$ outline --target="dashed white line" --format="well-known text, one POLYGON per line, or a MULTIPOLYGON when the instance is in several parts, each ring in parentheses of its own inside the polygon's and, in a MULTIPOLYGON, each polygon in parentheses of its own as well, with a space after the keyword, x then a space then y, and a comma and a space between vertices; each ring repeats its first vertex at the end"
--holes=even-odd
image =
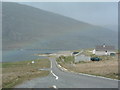
POLYGON ((53 76, 55 76, 56 80, 58 80, 58 76, 54 74, 52 70, 51 69, 51 74, 52 72, 53 76))

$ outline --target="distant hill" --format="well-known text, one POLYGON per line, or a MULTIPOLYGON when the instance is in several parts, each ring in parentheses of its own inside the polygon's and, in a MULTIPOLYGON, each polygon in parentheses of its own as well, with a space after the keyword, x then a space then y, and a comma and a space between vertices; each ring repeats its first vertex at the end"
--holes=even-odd
POLYGON ((106 43, 106 44, 117 45, 117 39, 116 41, 117 35, 117 33, 108 29, 93 25, 83 22, 78 21, 71 18, 70 18, 60 15, 50 12, 39 9, 29 6, 13 3, 4 2, 2 5, 3 15, 2 30, 3 28, 2 35, 3 45, 3 49, 5 49, 12 48, 10 49, 19 48, 61 48, 72 49, 87 48, 91 48, 95 46, 96 45, 106 43))

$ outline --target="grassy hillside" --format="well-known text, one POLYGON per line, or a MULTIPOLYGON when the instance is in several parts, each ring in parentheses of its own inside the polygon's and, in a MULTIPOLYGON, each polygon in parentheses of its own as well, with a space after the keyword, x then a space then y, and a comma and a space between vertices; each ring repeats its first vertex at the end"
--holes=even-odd
POLYGON ((3 12, 3 21, 2 26, 3 30, 2 34, 3 42, 3 49, 12 48, 23 48, 26 46, 32 48, 36 47, 47 48, 68 48, 68 49, 72 48, 76 49, 81 48, 89 48, 93 47, 97 44, 101 44, 105 43, 118 45, 117 44, 117 39, 116 41, 117 35, 116 33, 105 28, 100 27, 88 24, 89 23, 82 22, 63 16, 53 13, 45 11, 32 7, 15 3, 12 3, 4 2, 2 6, 3 12))

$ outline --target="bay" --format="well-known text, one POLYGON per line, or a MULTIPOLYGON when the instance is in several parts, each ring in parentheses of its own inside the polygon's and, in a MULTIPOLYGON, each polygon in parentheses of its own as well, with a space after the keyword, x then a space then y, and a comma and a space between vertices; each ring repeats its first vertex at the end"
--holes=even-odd
POLYGON ((2 62, 9 62, 22 61, 30 60, 41 59, 47 58, 47 57, 34 55, 37 54, 50 53, 52 53, 56 51, 46 50, 41 51, 37 50, 37 51, 32 50, 34 51, 30 50, 26 50, 23 49, 19 50, 3 50, 2 53, 2 62))

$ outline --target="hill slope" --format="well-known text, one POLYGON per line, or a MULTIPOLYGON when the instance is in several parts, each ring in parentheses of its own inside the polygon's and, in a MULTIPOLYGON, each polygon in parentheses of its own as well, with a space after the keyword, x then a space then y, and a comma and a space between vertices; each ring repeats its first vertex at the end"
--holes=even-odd
POLYGON ((2 26, 3 30, 2 34, 3 42, 3 49, 12 48, 64 48, 71 49, 85 48, 89 48, 93 47, 98 44, 102 44, 104 43, 117 45, 117 33, 116 33, 105 28, 100 27, 88 24, 88 23, 81 22, 70 18, 66 17, 53 13, 45 11, 32 7, 15 3, 11 3, 5 2, 2 4, 3 14, 3 21, 2 26))

